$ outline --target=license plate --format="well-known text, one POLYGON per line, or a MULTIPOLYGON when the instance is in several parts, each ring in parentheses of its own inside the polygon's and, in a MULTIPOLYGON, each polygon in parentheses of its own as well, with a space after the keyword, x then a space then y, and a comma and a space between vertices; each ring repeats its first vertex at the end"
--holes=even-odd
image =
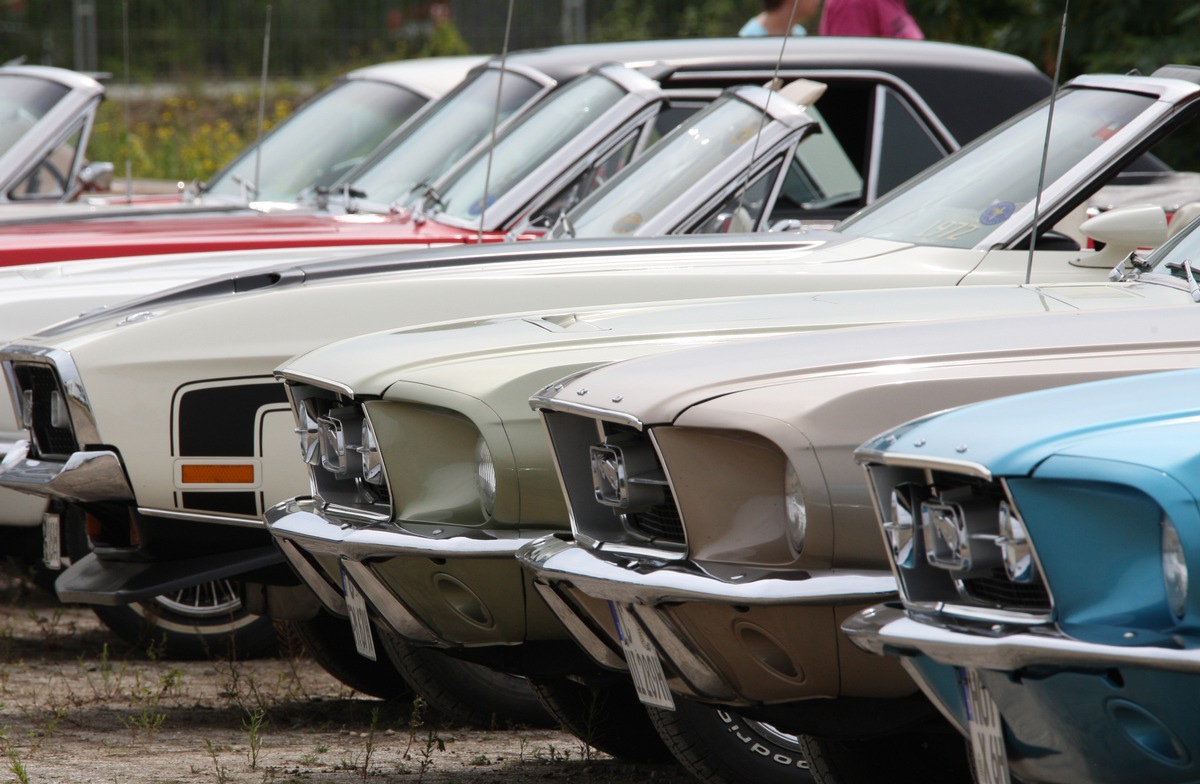
POLYGON ((609 601, 620 642, 639 698, 645 704, 671 710, 675 709, 672 695, 668 687, 663 668, 655 650, 630 611, 624 605, 609 601))
POLYGON ((61 543, 61 525, 59 515, 47 513, 43 515, 42 529, 43 537, 43 560, 46 567, 52 570, 60 570, 62 566, 61 543))
POLYGON ((357 652, 364 657, 376 661, 376 654, 366 602, 364 597, 351 578, 343 570, 342 575, 343 592, 350 620, 357 652))
POLYGON ((960 670, 960 681, 966 707, 970 740, 974 763, 977 784, 1009 784, 1010 780, 1002 726, 998 707, 975 670, 960 670))

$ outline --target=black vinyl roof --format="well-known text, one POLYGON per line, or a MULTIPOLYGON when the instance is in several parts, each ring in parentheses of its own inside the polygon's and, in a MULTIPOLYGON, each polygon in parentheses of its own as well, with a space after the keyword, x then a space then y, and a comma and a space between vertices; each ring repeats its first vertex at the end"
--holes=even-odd
MULTIPOLYGON (((781 66, 783 70, 858 70, 886 72, 910 84, 924 99, 962 145, 994 126, 1001 120, 1050 95, 1051 80, 1028 61, 1015 56, 973 47, 938 42, 869 38, 802 36, 787 40, 781 66)), ((643 68, 655 78, 664 78, 664 86, 711 84, 724 87, 742 81, 736 74, 721 76, 722 72, 744 72, 746 80, 757 81, 769 77, 779 59, 782 39, 770 38, 686 39, 569 45, 510 53, 508 61, 537 69, 559 81, 570 79, 598 63, 615 62, 643 68)))

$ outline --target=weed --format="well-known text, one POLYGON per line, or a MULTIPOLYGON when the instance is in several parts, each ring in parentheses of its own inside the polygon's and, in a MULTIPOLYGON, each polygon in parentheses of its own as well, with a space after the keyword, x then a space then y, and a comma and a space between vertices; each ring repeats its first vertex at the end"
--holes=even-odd
POLYGON ((215 777, 217 784, 229 784, 230 780, 228 769, 220 764, 216 749, 213 745, 211 740, 206 738, 205 743, 210 756, 212 758, 215 773, 215 777))
POLYGON ((534 751, 534 759, 543 764, 560 764, 570 761, 571 753, 569 750, 561 751, 552 743, 548 743, 545 748, 539 748, 534 751))
POLYGON ((257 768, 259 754, 262 744, 261 730, 266 718, 266 712, 260 707, 255 707, 243 720, 242 725, 247 734, 249 746, 247 753, 252 771, 257 768))
POLYGON ((31 749, 31 753, 36 752, 40 747, 42 740, 51 737, 59 724, 68 714, 68 708, 60 707, 55 709, 53 717, 47 721, 41 730, 36 741, 31 749))
MULTIPOLYGON (((445 752, 445 744, 443 740, 438 734, 436 728, 429 728, 424 732, 424 736, 419 747, 415 751, 416 763, 418 767, 418 784, 423 781, 425 775, 434 764, 434 754, 439 751, 445 752)), ((413 747, 416 742, 418 731, 425 725, 425 711, 428 705, 421 697, 414 697, 409 722, 409 738, 407 746, 402 758, 411 761, 414 757, 413 747)))
POLYGON ((29 784, 29 774, 16 749, 10 746, 8 750, 9 768, 18 784, 29 784))

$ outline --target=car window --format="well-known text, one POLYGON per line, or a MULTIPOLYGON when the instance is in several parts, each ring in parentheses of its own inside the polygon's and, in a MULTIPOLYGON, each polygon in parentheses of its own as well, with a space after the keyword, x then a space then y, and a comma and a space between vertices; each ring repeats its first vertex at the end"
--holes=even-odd
POLYGON ((778 159, 755 178, 744 191, 732 194, 688 233, 699 234, 722 233, 745 233, 757 230, 765 212, 772 189, 778 178, 782 163, 782 159, 778 159))
POLYGON ((66 86, 42 79, 14 74, 0 75, 0 154, 7 151, 62 99, 68 94, 69 90, 66 86))
POLYGON ((55 200, 64 198, 72 188, 73 174, 76 168, 76 159, 83 134, 83 126, 81 122, 73 132, 60 144, 43 157, 34 170, 10 191, 9 195, 12 200, 55 200))
MULTIPOLYGON (((947 247, 970 248, 1034 198, 1043 156, 1028 153, 1043 148, 1047 124, 1047 105, 1042 105, 981 138, 960 154, 944 160, 898 190, 838 226, 844 234, 947 247)), ((1045 181, 1054 182, 1153 103, 1153 96, 1073 88, 1063 90, 1056 102, 1045 181)))
POLYGON ((530 218, 530 224, 536 226, 550 226, 564 213, 623 169, 632 159, 637 147, 638 138, 642 131, 641 126, 627 135, 624 140, 600 158, 548 201, 530 218))
POLYGON ((206 188, 207 193, 241 199, 243 188, 241 180, 249 185, 249 196, 254 199, 284 201, 295 199, 306 187, 327 187, 352 168, 426 103, 424 98, 398 85, 367 80, 347 80, 311 101, 265 139, 260 152, 251 150, 210 180, 206 188))
POLYGON ((519 183, 539 166, 566 146, 588 126, 599 119, 628 93, 612 80, 600 74, 590 74, 578 78, 539 105, 536 110, 527 114, 497 142, 493 151, 480 154, 441 188, 438 200, 443 216, 477 222, 487 207, 519 183))
MULTIPOLYGON (((500 89, 500 72, 494 68, 481 72, 466 84, 441 100, 418 120, 419 125, 406 131, 388 151, 377 159, 364 163, 364 170, 350 173, 345 179, 374 203, 402 206, 414 200, 413 189, 420 184, 432 182, 445 172, 491 132, 497 106, 497 94, 500 89)), ((542 89, 538 82, 513 72, 506 72, 503 77, 503 88, 499 98, 499 121, 504 121, 542 89)))
POLYGON ((885 87, 880 89, 881 97, 876 106, 876 137, 873 142, 877 151, 876 159, 877 173, 872 196, 876 198, 885 194, 946 156, 946 152, 908 103, 893 90, 885 87))

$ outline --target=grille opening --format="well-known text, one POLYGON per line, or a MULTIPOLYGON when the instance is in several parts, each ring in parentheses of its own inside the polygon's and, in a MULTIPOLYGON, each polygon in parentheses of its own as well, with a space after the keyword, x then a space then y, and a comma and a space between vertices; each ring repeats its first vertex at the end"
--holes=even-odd
POLYGON ((63 422, 67 399, 54 369, 43 365, 18 365, 13 368, 17 384, 26 402, 20 404, 29 406, 31 418, 30 428, 35 448, 40 457, 66 457, 78 450, 77 440, 68 420, 63 422), (55 415, 56 399, 59 415, 55 415))
POLYGON ((972 578, 963 581, 963 590, 968 597, 983 603, 1001 608, 1029 611, 1048 612, 1051 606, 1049 594, 1041 581, 1029 584, 1019 584, 1011 582, 1003 568, 994 568, 990 576, 972 578))

